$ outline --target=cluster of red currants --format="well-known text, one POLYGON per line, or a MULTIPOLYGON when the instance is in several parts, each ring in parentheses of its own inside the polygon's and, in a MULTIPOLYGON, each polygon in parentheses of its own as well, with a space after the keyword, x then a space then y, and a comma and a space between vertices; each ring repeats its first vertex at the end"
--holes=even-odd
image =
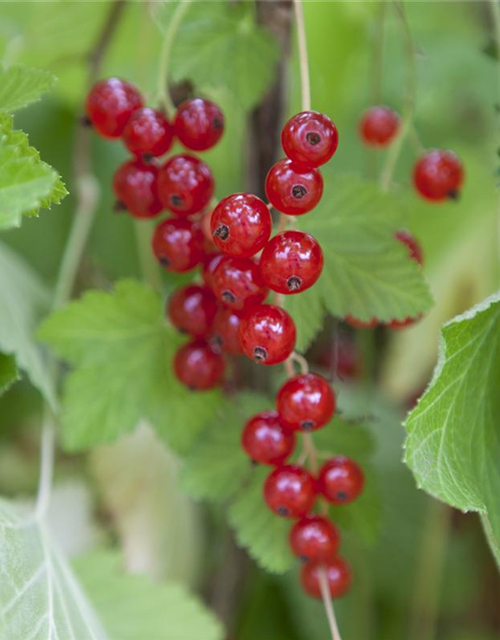
MULTIPOLYGON (((413 183, 418 193, 425 199, 435 202, 440 202, 450 199, 457 199, 464 179, 464 171, 460 159, 451 151, 434 149, 426 153, 417 160, 413 170, 413 183)), ((359 127, 361 138, 367 145, 380 148, 386 147, 394 140, 400 128, 400 118, 398 114, 387 106, 382 105, 370 107, 364 114, 359 127)))
POLYGON ((320 570, 325 572, 329 592, 332 597, 341 597, 350 587, 351 573, 348 564, 338 554, 340 539, 338 530, 327 516, 328 504, 343 505, 351 502, 359 496, 363 488, 364 480, 362 470, 355 461, 342 456, 333 457, 324 462, 317 474, 313 474, 301 465, 287 463, 295 448, 295 433, 308 433, 322 428, 330 421, 335 412, 336 400, 332 388, 322 376, 309 373, 296 375, 283 384, 277 395, 276 410, 263 412, 254 416, 246 423, 242 436, 242 446, 253 462, 274 466, 264 485, 264 499, 269 508, 279 516, 297 520, 290 530, 289 541, 293 553, 304 562, 301 575, 302 586, 310 596, 321 598, 320 570), (321 498, 324 514, 317 514, 312 512, 317 498, 321 498))

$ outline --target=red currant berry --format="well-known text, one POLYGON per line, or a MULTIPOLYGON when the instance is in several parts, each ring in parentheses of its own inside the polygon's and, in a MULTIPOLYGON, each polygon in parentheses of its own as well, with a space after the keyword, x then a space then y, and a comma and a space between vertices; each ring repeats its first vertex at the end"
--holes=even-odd
POLYGON ((251 258, 238 258, 225 256, 216 267, 212 277, 213 289, 216 296, 220 301, 232 309, 239 310, 248 309, 255 305, 259 304, 268 296, 268 290, 262 278, 258 265, 251 258))
POLYGON ((368 329, 376 327, 378 325, 378 321, 375 317, 368 321, 363 321, 358 319, 351 315, 347 315, 344 319, 346 323, 347 323, 354 328, 361 329, 368 329))
POLYGON ((241 323, 239 337, 242 350, 244 354, 258 364, 272 365, 284 362, 294 350, 296 341, 296 330, 294 322, 288 313, 280 307, 272 305, 260 305, 252 309, 246 314, 241 323))
POLYGON ((315 479, 305 468, 295 465, 284 465, 273 470, 265 481, 263 490, 265 502, 271 510, 282 517, 297 518, 305 516, 313 507, 316 497, 315 479))
POLYGON ((292 429, 306 431, 314 431, 326 425, 331 419, 335 412, 336 402, 335 396, 332 388, 325 378, 316 374, 309 373, 296 375, 288 380, 280 389, 277 395, 277 409, 284 423, 292 429))
POLYGON ((158 168, 152 164, 146 164, 138 159, 136 160, 130 160, 122 164, 117 170, 114 175, 113 184, 115 195, 119 203, 124 206, 131 215, 138 218, 152 218, 159 214, 162 210, 162 206, 158 196, 158 168))
POLYGON ((403 229, 399 231, 395 234, 395 238, 403 244, 407 246, 409 251, 409 255, 412 260, 416 261, 419 265, 423 265, 423 256, 422 249, 419 243, 412 234, 408 231, 403 229))
POLYGON ((206 285, 214 291, 214 281, 213 277, 216 268, 221 261, 225 256, 219 252, 206 255, 203 265, 202 274, 203 279, 206 285))
POLYGON ((463 182, 464 174, 462 163, 456 155, 450 151, 438 150, 432 150, 418 160, 415 166, 413 176, 415 187, 419 194, 430 201, 442 201, 449 198, 454 199, 458 197, 460 188, 463 182))
POLYGON ((323 252, 318 242, 309 234, 299 231, 286 231, 275 236, 270 240, 263 250, 260 261, 260 269, 265 282, 272 290, 284 294, 293 294, 302 292, 311 287, 318 279, 321 274, 323 266, 323 252))
POLYGON ((383 147, 389 144, 395 136, 398 130, 400 122, 399 115, 387 106, 373 106, 366 111, 363 116, 360 123, 360 135, 365 144, 370 146, 383 147))
POLYGON ((318 169, 308 168, 293 164, 291 160, 283 159, 275 164, 268 173, 265 186, 267 197, 272 205, 281 212, 292 215, 302 215, 312 210, 320 201, 323 191, 323 179, 318 169))
POLYGON ((322 598, 320 578, 320 571, 325 571, 329 593, 332 598, 339 598, 346 594, 349 590, 351 583, 351 572, 349 566, 344 559, 338 557, 323 563, 317 562, 304 564, 301 573, 301 583, 304 590, 308 595, 318 599, 322 598))
POLYGON ((253 461, 259 463, 273 465, 281 465, 293 451, 295 444, 295 438, 294 434, 283 429, 277 411, 266 411, 253 416, 246 424, 242 436, 242 445, 244 450, 253 461))
POLYGON ((171 147, 173 140, 173 130, 171 126, 164 115, 160 112, 150 108, 142 108, 135 111, 129 119, 123 133, 123 139, 127 148, 135 155, 147 157, 150 156, 156 157, 164 155, 171 147))
POLYGON ((259 198, 251 194, 235 194, 223 199, 215 208, 211 217, 211 229, 213 240, 217 247, 225 253, 232 256, 251 257, 263 248, 269 239, 272 227, 272 219, 267 205, 259 198))
POLYGON ((199 98, 195 98, 186 101, 179 106, 176 115, 174 124, 175 134, 183 145, 190 150, 203 151, 212 147, 218 142, 224 131, 224 116, 220 108, 211 101, 199 98))
POLYGON ((241 354, 241 349, 239 339, 239 330, 241 322, 241 314, 232 309, 228 308, 219 308, 216 314, 212 327, 209 340, 212 347, 215 351, 223 351, 229 354, 236 355, 241 354))
POLYGON ((176 272, 184 272, 193 268, 203 260, 204 254, 203 246, 204 238, 199 224, 181 219, 166 219, 159 223, 155 229, 152 241, 153 252, 158 260, 166 269, 176 272))
POLYGON ((213 323, 217 310, 217 302, 214 295, 208 287, 193 284, 187 285, 177 290, 170 298, 168 302, 167 309, 168 315, 174 326, 181 331, 188 333, 196 337, 202 337, 207 335, 213 323))
POLYGON ((293 553, 303 561, 324 562, 333 559, 336 555, 339 545, 340 540, 338 531, 334 524, 326 518, 322 516, 310 515, 298 521, 291 529, 289 539, 293 553))
POLYGON ((142 107, 142 98, 136 87, 118 78, 111 78, 96 83, 92 88, 86 100, 86 113, 95 130, 102 136, 108 138, 117 138, 121 136, 128 121, 134 111, 142 107))
POLYGON ((336 505, 346 504, 352 502, 361 494, 364 484, 364 476, 362 471, 358 464, 350 459, 342 456, 338 456, 328 460, 320 469, 318 480, 318 489, 328 501, 336 505))
POLYGON ((225 365, 223 357, 219 354, 214 353, 206 343, 202 340, 195 340, 180 348, 177 352, 174 359, 174 370, 177 377, 183 384, 193 390, 201 391, 210 389, 218 385, 221 380, 224 373, 225 365))
POLYGON ((294 116, 284 125, 281 136, 282 146, 285 153, 292 162, 309 167, 318 167, 329 161, 334 154, 338 146, 338 132, 336 126, 329 117, 322 113, 314 111, 304 111, 294 116))
POLYGON ((207 206, 214 193, 214 179, 208 166, 197 158, 187 155, 178 155, 171 158, 161 167, 159 177, 159 196, 164 206, 175 214, 181 216, 188 216, 201 211, 207 206))

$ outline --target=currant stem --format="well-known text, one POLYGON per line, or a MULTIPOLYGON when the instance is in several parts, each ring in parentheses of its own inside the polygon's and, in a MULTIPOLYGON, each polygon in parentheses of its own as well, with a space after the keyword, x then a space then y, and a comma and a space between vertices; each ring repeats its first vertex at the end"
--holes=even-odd
POLYGON ((336 620, 333 604, 329 591, 327 577, 325 569, 321 568, 319 571, 319 580, 322 597, 330 629, 332 640, 342 640, 336 620))
POLYGON ((311 110, 311 99, 310 82, 308 58, 308 54, 305 23, 302 0, 294 0, 294 5, 296 21, 298 44, 299 61, 301 81, 301 103, 303 112, 311 110))
POLYGON ((158 74, 158 101, 161 107, 165 108, 167 115, 172 116, 175 112, 176 108, 171 97, 168 86, 168 79, 173 45, 180 26, 192 0, 179 0, 177 7, 174 12, 166 30, 160 54, 160 58, 158 74))

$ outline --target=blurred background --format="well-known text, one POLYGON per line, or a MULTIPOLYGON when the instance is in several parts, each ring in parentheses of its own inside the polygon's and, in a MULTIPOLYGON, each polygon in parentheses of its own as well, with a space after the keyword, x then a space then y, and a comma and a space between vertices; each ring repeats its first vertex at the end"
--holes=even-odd
MULTIPOLYGON (((343 411, 349 416, 370 415, 378 493, 377 514, 347 536, 346 545, 357 577, 351 595, 335 606, 346 640, 493 640, 500 637, 500 581, 477 517, 452 511, 417 490, 412 476, 402 462, 403 416, 427 384, 436 362, 439 326, 498 289, 498 191, 500 159, 497 154, 499 114, 498 60, 488 2, 406 2, 405 11, 417 53, 416 131, 424 147, 452 148, 464 161, 467 180, 460 201, 437 206, 425 205, 408 187, 416 150, 410 141, 405 147, 395 174, 396 187, 407 211, 407 226, 423 245, 425 268, 436 302, 434 309, 414 327, 390 334, 383 329, 359 333, 337 322, 335 350, 331 344, 331 321, 311 349, 310 359, 321 367, 336 366, 341 379, 343 411), (327 355, 337 353, 336 365, 327 355)), ((200 592, 225 621, 234 640, 324 640, 327 634, 322 606, 301 594, 296 575, 272 576, 257 568, 235 544, 220 511, 195 504, 181 493, 176 482, 180 462, 160 446, 145 428, 111 446, 98 449, 87 457, 59 456, 52 518, 61 537, 71 541, 70 553, 81 553, 103 538, 121 544, 129 568, 162 579, 182 580, 200 592)), ((108 2, 1 2, 0 7, 0 50, 3 63, 23 63, 52 70, 60 79, 49 97, 16 115, 15 124, 27 132, 43 158, 60 172, 71 194, 62 205, 3 234, 3 240, 21 254, 50 286, 54 283, 75 205, 73 185, 73 147, 86 89, 85 55, 91 47, 108 8, 108 2)), ((381 102, 401 112, 406 96, 405 37, 389 3, 305 1, 305 13, 309 45, 313 106, 335 120, 342 138, 333 169, 376 178, 384 157, 362 146, 357 129, 360 116, 369 105, 381 102), (385 3, 384 37, 380 26, 385 3)), ((120 144, 93 139, 93 164, 101 189, 99 211, 77 288, 102 287, 123 276, 140 276, 135 227, 130 217, 113 214, 112 175, 126 155, 120 144)), ((40 396, 27 382, 21 382, 0 399, 0 494, 17 496, 35 492, 37 482, 40 396)), ((210 92, 226 112, 227 130, 220 144, 204 156, 215 174, 218 198, 255 185, 259 167, 252 152, 256 135, 263 135, 255 104, 249 111, 228 87, 210 92)), ((153 18, 158 2, 129 2, 100 74, 125 77, 151 98, 155 95, 162 35, 153 18)), ((258 2, 257 17, 291 50, 286 63, 276 70, 284 87, 283 117, 299 111, 299 82, 293 39, 279 21, 288 12, 287 2, 258 2)), ((166 291, 179 284, 180 276, 165 276, 166 291)))

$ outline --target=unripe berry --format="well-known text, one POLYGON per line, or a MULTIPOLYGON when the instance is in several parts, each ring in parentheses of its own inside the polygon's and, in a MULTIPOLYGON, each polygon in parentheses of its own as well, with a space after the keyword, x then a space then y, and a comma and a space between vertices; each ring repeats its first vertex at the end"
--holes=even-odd
POLYGON ((171 147, 173 139, 173 129, 162 112, 149 108, 142 108, 135 111, 129 119, 125 127, 123 134, 123 139, 127 148, 137 156, 146 158, 150 156, 157 157, 164 155, 171 147))
POLYGON ((322 598, 320 579, 320 571, 324 571, 326 575, 328 590, 332 598, 339 598, 346 594, 349 590, 351 583, 351 572, 348 564, 342 558, 338 557, 323 563, 318 562, 304 564, 301 573, 301 583, 304 590, 308 595, 318 599, 322 598))
POLYGON ((394 111, 388 107, 383 105, 370 107, 364 114, 360 123, 360 134, 363 141, 369 146, 382 147, 387 146, 394 138, 398 130, 400 122, 399 115, 394 111))
POLYGON ((318 478, 318 489, 328 501, 336 505, 340 505, 349 503, 353 501, 361 494, 364 484, 364 476, 362 471, 358 464, 352 460, 343 456, 337 456, 330 459, 324 463, 320 470, 318 478))
POLYGON ((209 204, 214 192, 214 179, 208 166, 197 158, 187 155, 178 155, 170 158, 160 169, 158 184, 159 196, 164 206, 175 214, 184 217, 200 212, 209 204))
POLYGON ((137 218, 150 218, 154 217, 160 213, 162 209, 162 205, 159 199, 158 192, 158 170, 156 166, 152 164, 146 164, 142 161, 138 159, 136 160, 130 160, 124 163, 116 170, 113 180, 113 188, 119 204, 124 206, 131 215, 137 218))
POLYGON ((106 138, 120 138, 129 119, 134 112, 142 106, 142 98, 137 88, 129 83, 117 78, 110 78, 98 82, 93 86, 86 100, 86 113, 97 133, 106 138))
POLYGON ((284 423, 290 428, 307 432, 316 430, 326 425, 334 415, 336 404, 335 396, 332 388, 325 378, 317 374, 309 373, 296 375, 283 384, 277 395, 277 409, 284 423))
POLYGON ((298 518, 307 515, 313 507, 316 497, 316 491, 314 478, 306 469, 297 465, 284 465, 274 470, 266 479, 263 490, 264 499, 269 508, 279 516, 290 518, 298 518))
POLYGON ((175 134, 183 145, 190 150, 199 151, 204 151, 214 146, 218 141, 222 135, 224 130, 224 117, 220 108, 211 101, 199 98, 195 98, 186 101, 178 107, 174 123, 175 134))
POLYGON ((284 125, 281 136, 282 146, 285 153, 292 162, 309 167, 318 167, 329 161, 336 151, 338 144, 338 132, 334 123, 325 114, 314 111, 304 111, 294 116, 284 125))
POLYGON ((272 305, 261 305, 251 309, 244 317, 240 326, 240 343, 242 350, 250 359, 259 364, 272 365, 284 362, 294 350, 296 339, 296 330, 294 322, 288 313, 280 307, 272 305))
POLYGON ((266 179, 266 194, 271 204, 279 211, 291 215, 302 215, 312 210, 320 201, 323 191, 323 179, 318 169, 308 168, 294 164, 290 159, 283 159, 276 163, 270 170, 266 179))
POLYGON ((246 424, 242 436, 242 444, 243 448, 247 454, 254 462, 271 465, 279 465, 283 463, 293 451, 295 444, 295 437, 293 433, 285 430, 280 423, 279 416, 276 411, 266 411, 253 416, 246 424))

